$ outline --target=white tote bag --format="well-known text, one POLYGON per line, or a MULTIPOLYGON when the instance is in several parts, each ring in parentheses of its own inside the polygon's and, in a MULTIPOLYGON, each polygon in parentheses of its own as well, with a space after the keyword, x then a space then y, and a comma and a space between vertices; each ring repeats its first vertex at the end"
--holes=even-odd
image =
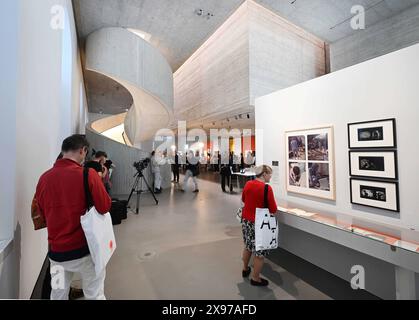
POLYGON ((265 186, 265 194, 264 198, 265 208, 256 208, 255 227, 255 247, 256 251, 265 250, 270 250, 278 248, 278 223, 276 217, 271 215, 269 209, 267 209, 268 205, 267 196, 268 188, 268 185, 265 186))
POLYGON ((85 170, 84 178, 85 184, 85 190, 89 209, 85 215, 81 216, 81 223, 88 245, 91 256, 95 267, 95 271, 97 275, 102 273, 114 252, 116 248, 116 242, 110 213, 102 214, 98 213, 95 207, 90 205, 93 203, 87 183, 88 170, 85 170))

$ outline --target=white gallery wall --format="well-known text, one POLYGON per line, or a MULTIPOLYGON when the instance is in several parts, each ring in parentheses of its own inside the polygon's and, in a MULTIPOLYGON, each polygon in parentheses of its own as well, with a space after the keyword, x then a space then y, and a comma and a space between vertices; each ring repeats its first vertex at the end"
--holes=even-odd
MULTIPOLYGON (((15 164, 15 181, 12 176, 6 175, 10 195, 6 215, 14 221, 8 235, 13 237, 12 248, 7 255, 15 258, 3 261, 13 263, 0 270, 0 279, 8 278, 16 280, 9 285, 17 285, 17 290, 14 291, 4 287, 4 292, 0 291, 0 297, 9 298, 30 298, 47 252, 47 234, 45 230, 34 232, 30 213, 31 201, 40 175, 52 166, 60 151, 62 140, 71 134, 84 132, 86 117, 86 101, 73 14, 72 4, 70 0, 45 0, 41 1, 21 0, 18 3, 18 31, 17 78, 16 103, 2 106, 0 119, 7 115, 9 121, 16 124, 15 131, 11 127, 7 137, 11 140, 15 139, 15 151, 6 152, 10 161, 15 164), (52 28, 51 22, 55 23, 58 29, 52 28), (13 291, 18 296, 7 296, 13 291)), ((3 214, 3 202, 1 210, 3 214)))
POLYGON ((411 228, 419 228, 419 200, 418 193, 419 169, 419 135, 418 130, 419 110, 418 106, 419 100, 419 44, 405 49, 359 64, 260 98, 256 100, 256 129, 263 129, 263 139, 257 137, 257 144, 258 163, 270 164, 274 161, 280 161, 279 182, 274 184, 276 196, 280 205, 300 206, 319 212, 328 212, 343 213, 390 225, 411 228), (396 118, 397 124, 398 155, 399 161, 400 204, 401 212, 397 214, 377 209, 351 205, 350 199, 348 144, 347 123, 382 119, 396 118), (286 158, 285 131, 315 127, 323 125, 333 125, 335 133, 336 201, 327 201, 286 192, 285 180, 287 176, 285 160, 286 158))
POLYGON ((18 289, 16 283, 16 278, 4 275, 12 272, 14 261, 14 256, 7 253, 10 247, 13 230, 15 206, 14 196, 15 182, 15 156, 16 136, 13 134, 16 130, 16 107, 17 78, 18 28, 18 3, 14 0, 3 0, 0 5, 0 37, 3 43, 7 43, 7 50, 0 51, 0 153, 2 172, 0 182, 0 298, 13 297, 17 296, 18 289))

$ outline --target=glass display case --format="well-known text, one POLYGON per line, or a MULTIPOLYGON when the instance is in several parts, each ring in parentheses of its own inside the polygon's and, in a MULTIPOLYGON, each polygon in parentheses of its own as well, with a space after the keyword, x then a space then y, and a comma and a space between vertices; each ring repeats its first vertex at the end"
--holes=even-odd
POLYGON ((413 229, 401 228, 380 223, 343 214, 336 214, 316 213, 298 208, 288 207, 277 207, 280 212, 296 216, 318 223, 325 225, 368 238, 372 240, 387 244, 391 246, 412 252, 419 253, 419 232, 413 229))

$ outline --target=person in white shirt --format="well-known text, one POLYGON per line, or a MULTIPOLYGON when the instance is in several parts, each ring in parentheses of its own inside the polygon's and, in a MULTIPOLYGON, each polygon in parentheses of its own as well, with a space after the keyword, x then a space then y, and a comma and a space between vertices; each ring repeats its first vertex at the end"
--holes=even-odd
POLYGON ((154 185, 155 193, 157 193, 158 194, 162 192, 161 188, 161 184, 162 180, 159 162, 160 162, 157 155, 155 151, 153 151, 151 155, 151 167, 154 178, 154 185))

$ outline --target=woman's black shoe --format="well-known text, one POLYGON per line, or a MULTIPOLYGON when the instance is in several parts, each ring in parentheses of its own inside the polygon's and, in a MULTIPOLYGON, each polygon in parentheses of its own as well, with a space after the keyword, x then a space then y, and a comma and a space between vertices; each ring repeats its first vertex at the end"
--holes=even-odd
POLYGON ((251 273, 251 269, 249 266, 247 271, 242 271, 242 276, 243 278, 247 278, 250 274, 251 273))
POLYGON ((252 286, 257 286, 264 287, 269 285, 269 284, 268 280, 262 278, 259 280, 261 280, 260 282, 254 281, 255 280, 251 279, 251 281, 250 281, 252 286))

